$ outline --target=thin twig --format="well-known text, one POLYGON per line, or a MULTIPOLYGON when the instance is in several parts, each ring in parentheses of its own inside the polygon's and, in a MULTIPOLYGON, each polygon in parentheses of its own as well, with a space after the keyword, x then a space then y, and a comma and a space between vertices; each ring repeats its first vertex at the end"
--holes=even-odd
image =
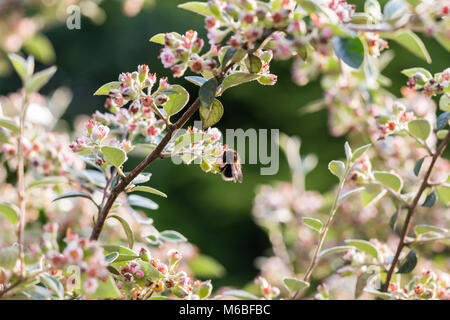
POLYGON ((405 240, 410 227, 411 221, 419 201, 422 195, 425 190, 429 185, 428 180, 431 174, 435 164, 437 160, 443 152, 448 144, 450 140, 450 131, 441 143, 436 151, 432 156, 432 160, 426 173, 423 179, 423 181, 414 198, 412 204, 408 207, 408 211, 407 215, 402 231, 399 243, 396 252, 390 268, 387 274, 386 281, 384 285, 383 291, 386 292, 388 291, 389 285, 397 264, 402 250, 406 244, 405 240))
MULTIPOLYGON (((117 198, 126 188, 132 181, 135 178, 142 172, 155 160, 159 158, 164 158, 161 155, 165 147, 171 140, 173 135, 177 130, 181 129, 200 107, 201 103, 198 97, 176 122, 167 126, 168 131, 161 141, 151 153, 143 160, 127 175, 120 180, 114 187, 109 194, 106 201, 99 210, 98 214, 98 218, 94 225, 90 238, 92 240, 98 240, 108 214, 117 198)), ((217 81, 220 82, 224 79, 226 74, 233 64, 229 64, 216 77, 217 81)), ((268 35, 268 36, 261 44, 259 47, 248 51, 252 53, 258 49, 264 47, 272 36, 273 32, 268 35)))
MULTIPOLYGON (((320 237, 312 259, 308 267, 303 279, 304 281, 308 281, 318 261, 318 257, 320 253, 328 231, 331 224, 339 206, 339 201, 346 179, 351 168, 350 162, 347 160, 346 168, 345 172, 343 176, 340 180, 337 192, 331 208, 329 216, 325 226, 324 226, 320 232, 320 237)), ((300 291, 296 291, 291 299, 295 300, 296 299, 300 291)))
POLYGON ((19 132, 17 142, 17 147, 18 151, 17 156, 18 160, 17 177, 17 189, 19 209, 20 210, 19 217, 19 222, 17 228, 17 233, 19 249, 20 277, 24 277, 25 272, 24 251, 24 231, 26 216, 26 201, 24 169, 23 141, 24 129, 25 128, 26 114, 28 107, 28 94, 25 89, 24 95, 24 99, 20 115, 20 119, 19 132))

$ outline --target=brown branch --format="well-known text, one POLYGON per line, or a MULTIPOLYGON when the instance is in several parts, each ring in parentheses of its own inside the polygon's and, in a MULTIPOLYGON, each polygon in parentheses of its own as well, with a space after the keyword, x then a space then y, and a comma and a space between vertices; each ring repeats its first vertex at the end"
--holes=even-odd
MULTIPOLYGON (((177 130, 181 129, 200 107, 201 103, 198 97, 175 124, 168 124, 168 131, 156 148, 135 168, 126 176, 121 179, 110 192, 105 203, 100 209, 98 213, 98 217, 94 225, 90 238, 92 240, 98 240, 106 219, 116 199, 132 181, 135 178, 142 172, 156 159, 166 157, 162 153, 165 147, 170 141, 173 135, 177 130)), ((247 51, 248 53, 252 53, 266 45, 275 31, 271 31, 269 35, 264 39, 258 47, 247 51)), ((224 79, 227 72, 234 65, 231 63, 225 67, 216 78, 219 83, 224 79)))
POLYGON ((412 202, 409 206, 407 215, 401 234, 399 243, 393 260, 390 268, 387 274, 386 281, 384 285, 383 291, 386 292, 388 291, 389 285, 399 259, 402 249, 408 244, 405 240, 408 233, 413 215, 420 199, 425 189, 430 186, 428 181, 437 160, 443 152, 448 144, 450 140, 450 131, 439 146, 435 153, 433 154, 431 163, 424 177, 423 181, 412 202))
POLYGON ((175 131, 182 128, 185 124, 194 114, 199 108, 201 103, 198 97, 176 123, 168 127, 168 132, 154 150, 126 176, 120 180, 120 182, 110 192, 106 202, 100 209, 90 237, 91 240, 97 240, 99 237, 108 214, 117 198, 133 180, 135 178, 149 166, 155 159, 159 158, 166 145, 169 143, 175 131))

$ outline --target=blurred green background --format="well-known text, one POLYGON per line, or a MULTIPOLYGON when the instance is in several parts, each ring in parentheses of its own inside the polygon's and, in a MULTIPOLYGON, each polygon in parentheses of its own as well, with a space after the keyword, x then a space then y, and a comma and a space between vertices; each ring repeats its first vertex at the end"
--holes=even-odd
MULTIPOLYGON (((256 186, 276 180, 290 180, 289 170, 283 154, 280 154, 280 170, 276 176, 260 176, 260 165, 243 165, 244 183, 236 184, 222 181, 219 175, 204 174, 198 166, 176 166, 170 160, 154 162, 148 170, 153 173, 151 184, 169 195, 168 199, 156 199, 161 209, 149 213, 158 229, 173 229, 179 231, 200 248, 203 253, 213 257, 226 267, 227 273, 223 279, 214 279, 216 287, 223 285, 244 285, 258 273, 254 265, 255 258, 265 254, 269 244, 267 237, 252 221, 251 210, 256 186)), ((77 114, 90 114, 98 110, 104 111, 103 106, 104 98, 92 96, 93 92, 104 83, 116 80, 118 73, 135 70, 138 64, 148 64, 152 72, 156 72, 159 77, 168 76, 171 83, 179 83, 189 90, 192 97, 196 96, 196 87, 183 79, 172 79, 169 71, 164 69, 157 58, 161 46, 148 42, 149 38, 156 33, 173 31, 182 32, 191 29, 198 30, 201 36, 206 39, 201 16, 176 8, 183 0, 157 0, 135 17, 129 18, 122 14, 120 1, 108 0, 101 5, 108 15, 105 23, 99 26, 83 17, 81 30, 68 30, 64 24, 44 31, 56 50, 58 73, 44 89, 43 93, 51 92, 62 84, 73 90, 74 98, 63 118, 71 124, 77 114)), ((328 172, 327 165, 330 160, 342 157, 344 138, 333 138, 328 134, 326 110, 301 116, 298 112, 302 106, 323 96, 318 80, 304 87, 297 87, 290 79, 290 61, 273 63, 272 72, 278 75, 278 84, 272 87, 261 86, 256 83, 247 84, 227 91, 221 99, 225 107, 225 115, 218 125, 219 129, 275 128, 287 134, 300 136, 303 140, 302 153, 315 153, 319 158, 319 165, 307 178, 307 188, 321 192, 329 190, 336 181, 328 172)), ((399 71, 414 66, 427 67, 432 73, 441 71, 447 66, 449 54, 431 39, 423 38, 433 58, 433 65, 428 65, 394 43, 389 43, 397 56, 383 73, 394 81, 389 90, 398 95, 406 80, 399 71)), ((0 94, 6 94, 16 90, 21 85, 16 75, 6 78, 0 78, 0 94)), ((140 159, 131 159, 128 164, 131 169, 140 159)), ((352 1, 359 5, 364 1, 352 1)))

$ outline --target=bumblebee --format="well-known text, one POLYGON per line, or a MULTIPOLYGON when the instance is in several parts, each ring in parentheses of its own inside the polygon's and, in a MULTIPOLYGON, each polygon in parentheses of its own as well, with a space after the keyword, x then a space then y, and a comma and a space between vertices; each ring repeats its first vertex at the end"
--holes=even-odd
POLYGON ((218 160, 218 164, 222 177, 226 181, 232 181, 242 183, 243 179, 242 171, 241 167, 240 158, 238 154, 235 150, 230 149, 226 149, 218 160))

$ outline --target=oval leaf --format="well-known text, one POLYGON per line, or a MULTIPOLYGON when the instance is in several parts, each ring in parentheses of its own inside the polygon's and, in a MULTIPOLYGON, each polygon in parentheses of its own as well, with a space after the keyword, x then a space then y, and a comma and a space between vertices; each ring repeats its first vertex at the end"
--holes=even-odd
POLYGON ((337 246, 335 247, 331 247, 333 248, 326 249, 320 252, 320 255, 319 253, 318 258, 321 258, 327 255, 339 252, 344 252, 346 251, 355 248, 352 246, 337 246))
POLYGON ((357 69, 361 66, 364 60, 364 47, 362 41, 358 37, 350 38, 346 38, 336 37, 333 39, 334 49, 337 56, 344 62, 351 67, 357 69))
POLYGON ((210 107, 214 100, 216 95, 216 92, 218 84, 216 79, 215 78, 211 78, 202 85, 199 90, 199 97, 200 101, 204 107, 210 107))
POLYGON ((128 196, 128 201, 131 206, 134 206, 148 209, 152 210, 156 210, 159 208, 158 204, 147 198, 137 195, 133 195, 135 194, 128 196))
POLYGON ((167 198, 167 195, 164 193, 156 189, 146 186, 138 186, 136 187, 135 187, 130 191, 129 192, 139 191, 149 193, 155 194, 165 198, 167 198))
POLYGON ((417 257, 416 253, 412 248, 404 259, 399 263, 398 273, 402 274, 405 273, 409 273, 414 270, 415 267, 417 263, 417 257))
POLYGON ((258 297, 248 292, 241 290, 230 290, 223 292, 222 295, 227 296, 231 296, 236 297, 240 299, 247 300, 258 300, 258 297))
POLYGON ((364 252, 370 255, 375 258, 379 258, 379 252, 377 248, 369 242, 364 240, 349 239, 349 240, 344 241, 349 245, 353 246, 359 250, 364 252))
POLYGON ((2 127, 12 131, 14 134, 18 134, 19 132, 19 126, 15 124, 15 123, 8 119, 2 118, 0 118, 0 127, 2 127))
POLYGON ((29 93, 38 91, 49 81, 52 76, 56 73, 57 69, 54 65, 51 67, 43 70, 34 74, 31 78, 27 84, 26 89, 29 93))
POLYGON ((130 249, 132 249, 134 244, 134 235, 130 226, 126 220, 119 216, 115 215, 111 215, 107 217, 109 218, 113 218, 119 221, 121 224, 126 234, 128 241, 128 242, 130 249))
POLYGON ((118 81, 114 81, 105 84, 98 89, 94 94, 95 95, 109 95, 112 89, 116 90, 120 88, 120 82, 118 81))
POLYGON ((127 156, 124 150, 121 149, 116 147, 108 146, 104 146, 100 149, 105 158, 109 163, 117 168, 120 168, 125 161, 127 160, 127 156))
POLYGON ((160 238, 166 241, 177 242, 186 242, 187 240, 187 238, 185 237, 180 233, 176 231, 170 230, 165 230, 160 233, 160 238))
POLYGON ((395 174, 396 173, 384 172, 377 171, 373 173, 376 180, 385 186, 399 193, 403 186, 403 182, 399 175, 395 174))
POLYGON ((319 219, 312 218, 308 217, 304 217, 303 220, 303 221, 306 225, 314 230, 315 230, 319 232, 322 230, 323 224, 319 219))
POLYGON ((341 180, 343 177, 345 173, 345 164, 341 161, 334 160, 330 162, 328 166, 329 171, 341 180))
POLYGON ((291 277, 286 277, 282 279, 285 285, 290 292, 296 292, 308 288, 310 284, 308 282, 291 277))
POLYGON ((422 119, 417 119, 410 121, 408 124, 408 128, 411 133, 416 137, 424 141, 428 138, 431 132, 431 125, 428 120, 422 119))
POLYGON ((219 100, 215 99, 214 100, 210 108, 205 107, 202 105, 199 110, 200 116, 202 123, 203 129, 205 129, 214 125, 219 122, 222 117, 224 113, 224 108, 222 104, 219 100))
POLYGON ((174 115, 175 114, 182 110, 184 106, 188 103, 189 99, 189 93, 182 86, 178 85, 171 85, 169 89, 165 94, 169 97, 169 99, 165 105, 163 106, 164 110, 168 116, 174 115))
POLYGON ((14 225, 18 222, 19 218, 19 207, 18 209, 15 205, 0 201, 0 213, 1 213, 14 225))
POLYGON ((229 88, 239 85, 243 83, 250 82, 255 80, 259 78, 260 76, 256 74, 241 72, 236 72, 226 77, 222 83, 222 87, 221 91, 222 93, 229 88))

